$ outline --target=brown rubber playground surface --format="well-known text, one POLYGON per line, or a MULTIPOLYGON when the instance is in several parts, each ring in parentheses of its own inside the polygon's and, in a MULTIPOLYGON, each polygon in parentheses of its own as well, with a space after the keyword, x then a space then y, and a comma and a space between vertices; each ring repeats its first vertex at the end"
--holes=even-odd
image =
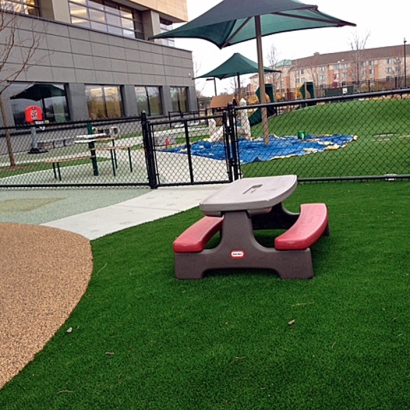
POLYGON ((44 346, 64 323, 83 295, 90 280, 93 264, 90 240, 80 235, 54 228, 35 225, 0 223, 0 388, 24 368, 44 346))

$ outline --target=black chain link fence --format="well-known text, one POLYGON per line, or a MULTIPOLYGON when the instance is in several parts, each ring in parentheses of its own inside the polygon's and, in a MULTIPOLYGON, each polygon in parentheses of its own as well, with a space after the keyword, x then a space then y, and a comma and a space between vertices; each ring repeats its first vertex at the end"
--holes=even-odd
POLYGON ((217 121, 222 124, 222 116, 217 116, 202 118, 197 116, 189 118, 185 115, 184 117, 177 120, 169 121, 153 121, 149 122, 149 136, 148 141, 152 141, 152 149, 156 170, 157 182, 158 186, 183 185, 218 183, 230 182, 229 181, 225 159, 216 160, 211 156, 198 155, 194 152, 192 152, 191 147, 199 143, 201 146, 209 140, 209 121, 217 121))
POLYGON ((72 186, 111 186, 148 185, 147 171, 140 117, 106 121, 81 122, 57 124, 38 124, 1 130, 0 145, 0 186, 5 187, 49 187, 72 186))
MULTIPOLYGON (((387 93, 374 93, 299 101, 291 105, 283 103, 274 104, 269 108, 275 108, 276 114, 269 118, 265 131, 262 122, 252 127, 252 140, 258 139, 261 144, 249 143, 240 138, 241 130, 238 131, 241 168, 244 177, 286 174, 297 174, 299 179, 373 179, 393 175, 400 178, 408 178, 410 174, 410 93, 408 89, 387 93)), ((236 109, 236 117, 238 122, 240 109, 236 109)))
POLYGON ((385 179, 410 178, 410 89, 392 91, 275 103, 266 105, 229 107, 224 111, 205 117, 193 112, 169 119, 152 119, 145 116, 104 121, 92 121, 58 124, 38 124, 23 127, 0 129, 0 188, 21 187, 116 186, 148 186, 154 189, 158 186, 223 183, 239 178, 285 174, 297 174, 300 180, 385 179))

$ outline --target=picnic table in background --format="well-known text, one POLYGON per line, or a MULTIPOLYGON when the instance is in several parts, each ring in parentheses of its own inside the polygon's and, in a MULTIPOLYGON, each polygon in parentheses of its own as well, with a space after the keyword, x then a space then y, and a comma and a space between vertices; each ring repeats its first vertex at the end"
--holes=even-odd
POLYGON ((135 145, 116 145, 115 142, 116 137, 108 135, 105 133, 96 133, 98 134, 83 135, 77 136, 75 143, 88 143, 88 147, 91 154, 91 158, 93 166, 93 173, 95 176, 99 176, 98 161, 96 151, 107 151, 110 153, 110 157, 112 165, 113 175, 116 176, 116 170, 118 166, 116 150, 127 150, 128 154, 128 159, 131 173, 133 170, 131 152, 131 148, 135 145), (112 142, 112 146, 98 146, 95 144, 99 142, 112 142))
POLYGON ((96 149, 95 142, 112 141, 113 147, 115 144, 115 137, 110 136, 105 133, 96 133, 98 134, 93 134, 77 135, 75 142, 76 144, 87 143, 90 151, 92 164, 93 168, 93 172, 94 176, 99 176, 98 164, 96 154, 96 149))

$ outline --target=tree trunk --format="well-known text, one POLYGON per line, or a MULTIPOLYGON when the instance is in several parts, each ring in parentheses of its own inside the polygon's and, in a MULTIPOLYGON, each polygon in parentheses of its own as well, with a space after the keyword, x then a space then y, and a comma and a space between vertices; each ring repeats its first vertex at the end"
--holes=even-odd
POLYGON ((14 157, 11 138, 10 131, 8 128, 8 122, 5 108, 2 93, 0 93, 0 108, 4 126, 5 127, 5 131, 7 147, 10 163, 10 167, 15 167, 16 165, 14 157))

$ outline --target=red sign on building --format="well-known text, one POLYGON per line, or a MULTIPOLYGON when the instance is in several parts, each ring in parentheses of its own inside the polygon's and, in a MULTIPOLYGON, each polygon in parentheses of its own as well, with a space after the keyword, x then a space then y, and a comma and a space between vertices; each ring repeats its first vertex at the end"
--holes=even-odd
POLYGON ((25 118, 26 122, 31 123, 33 123, 37 121, 42 121, 43 119, 43 113, 41 108, 37 106, 28 106, 25 110, 25 118))

